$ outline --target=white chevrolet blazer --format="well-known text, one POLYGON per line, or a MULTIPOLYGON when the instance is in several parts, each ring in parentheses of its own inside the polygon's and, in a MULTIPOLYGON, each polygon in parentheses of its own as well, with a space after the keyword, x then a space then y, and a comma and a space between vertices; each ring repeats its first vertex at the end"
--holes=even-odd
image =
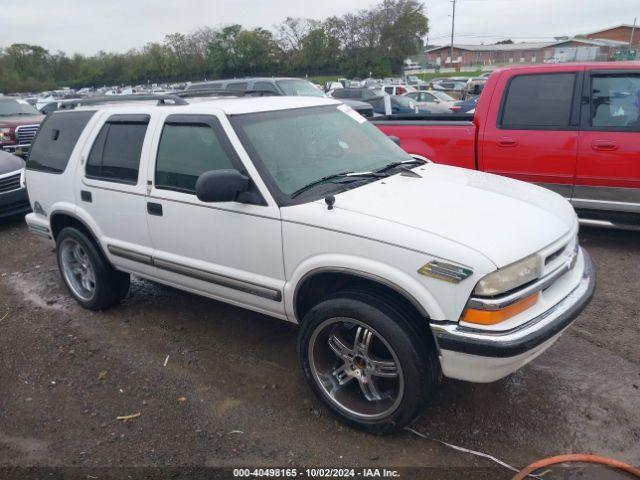
POLYGON ((50 114, 38 132, 26 169, 26 182, 33 212, 25 217, 31 231, 55 244, 60 273, 71 294, 83 307, 96 310, 108 308, 127 296, 131 274, 299 324, 298 352, 302 370, 312 390, 331 411, 347 423, 379 434, 393 431, 413 422, 443 376, 474 382, 491 382, 511 374, 551 346, 589 302, 595 289, 595 272, 587 253, 578 246, 578 223, 571 205, 555 193, 533 185, 480 172, 438 165, 409 155, 352 109, 332 100, 296 97, 270 97, 146 102, 91 106, 50 114))

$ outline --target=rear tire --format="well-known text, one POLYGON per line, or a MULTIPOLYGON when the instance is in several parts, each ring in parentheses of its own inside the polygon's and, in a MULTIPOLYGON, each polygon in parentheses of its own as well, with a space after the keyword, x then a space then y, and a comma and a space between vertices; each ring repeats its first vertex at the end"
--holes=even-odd
POLYGON ((441 374, 435 346, 428 325, 420 326, 412 314, 394 302, 366 292, 353 291, 339 293, 313 307, 304 317, 298 340, 298 354, 304 375, 311 388, 323 404, 342 421, 354 427, 378 434, 387 434, 398 430, 415 421, 423 406, 435 393, 441 374))
POLYGON ((79 304, 85 308, 92 310, 101 310, 109 308, 119 303, 128 294, 130 283, 130 275, 116 270, 111 266, 92 239, 80 230, 69 226, 60 231, 56 239, 56 250, 59 269, 62 277, 70 293, 79 304))

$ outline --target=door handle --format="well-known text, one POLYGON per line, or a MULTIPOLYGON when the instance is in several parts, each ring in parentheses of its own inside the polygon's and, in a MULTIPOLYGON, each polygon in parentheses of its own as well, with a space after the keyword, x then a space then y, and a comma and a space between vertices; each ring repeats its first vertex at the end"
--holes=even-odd
POLYGON ((615 141, 609 140, 594 140, 591 144, 592 150, 605 151, 613 151, 618 149, 618 145, 615 141))
POLYGON ((147 210, 148 214, 156 216, 163 216, 163 208, 161 204, 149 202, 147 204, 147 210))
POLYGON ((515 138, 507 137, 500 137, 497 142, 498 146, 507 147, 517 146, 518 142, 515 138))

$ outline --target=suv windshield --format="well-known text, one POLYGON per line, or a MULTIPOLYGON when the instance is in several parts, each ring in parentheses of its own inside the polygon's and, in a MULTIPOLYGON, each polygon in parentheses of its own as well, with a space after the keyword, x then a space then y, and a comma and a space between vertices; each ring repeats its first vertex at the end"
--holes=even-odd
POLYGON ((232 120, 235 129, 258 166, 270 176, 278 190, 287 197, 304 187, 321 179, 346 172, 369 172, 381 169, 391 163, 411 161, 411 157, 379 130, 344 104, 327 106, 266 112, 234 116, 232 120))
POLYGON ((289 80, 280 80, 275 83, 282 89, 286 96, 301 96, 324 97, 324 93, 311 83, 305 80, 293 79, 289 80))
POLYGON ((39 113, 35 108, 25 101, 20 99, 14 99, 6 100, 0 99, 0 116, 28 115, 38 115, 39 113))

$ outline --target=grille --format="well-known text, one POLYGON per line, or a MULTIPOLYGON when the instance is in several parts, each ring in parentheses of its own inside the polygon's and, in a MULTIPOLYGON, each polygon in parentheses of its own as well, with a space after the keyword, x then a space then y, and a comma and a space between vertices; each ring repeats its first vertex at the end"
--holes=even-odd
POLYGON ((23 125, 16 128, 16 138, 19 145, 30 145, 32 142, 38 130, 39 125, 23 125))
POLYGON ((560 256, 565 250, 566 246, 563 246, 563 247, 546 257, 545 261, 545 265, 547 265, 552 262, 560 256))
POLYGON ((14 175, 0 179, 0 193, 6 192, 18 189, 20 188, 20 173, 14 175))

